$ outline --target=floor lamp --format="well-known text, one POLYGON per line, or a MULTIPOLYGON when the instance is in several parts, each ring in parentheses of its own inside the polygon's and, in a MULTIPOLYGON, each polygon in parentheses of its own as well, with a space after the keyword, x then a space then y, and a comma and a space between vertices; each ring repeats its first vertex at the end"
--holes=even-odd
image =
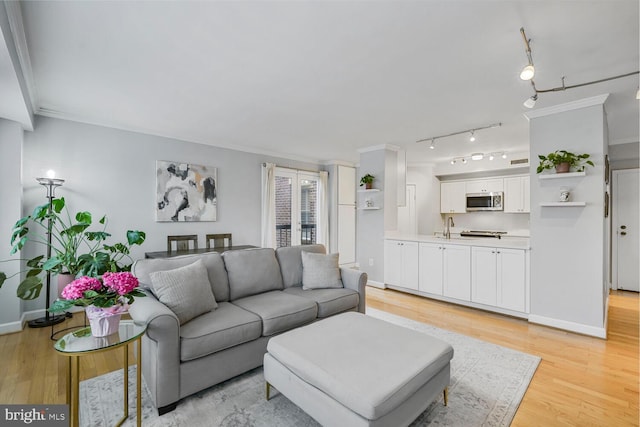
MULTIPOLYGON (((49 312, 50 302, 51 272, 47 270, 46 273, 46 299, 45 316, 28 322, 28 326, 32 328, 40 328, 54 325, 64 321, 67 315, 54 315, 49 312)), ((36 178, 38 183, 47 189, 48 207, 48 214, 50 215, 52 211, 53 200, 55 196, 55 188, 61 186, 65 181, 61 179, 49 178, 36 178)), ((51 218, 48 218, 47 231, 47 237, 48 241, 47 250, 47 260, 51 258, 52 232, 52 222, 51 218)))

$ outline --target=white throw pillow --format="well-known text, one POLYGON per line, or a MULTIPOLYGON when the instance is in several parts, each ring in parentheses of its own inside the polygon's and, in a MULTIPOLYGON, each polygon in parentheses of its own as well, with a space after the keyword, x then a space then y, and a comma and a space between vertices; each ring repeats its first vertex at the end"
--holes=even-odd
POLYGON ((338 260, 338 254, 321 254, 301 251, 303 269, 302 286, 303 290, 329 288, 343 288, 338 260))
POLYGON ((152 272, 150 276, 154 293, 160 301, 172 310, 178 318, 181 325, 200 315, 211 311, 217 307, 205 265, 200 259, 193 263, 173 270, 152 272))

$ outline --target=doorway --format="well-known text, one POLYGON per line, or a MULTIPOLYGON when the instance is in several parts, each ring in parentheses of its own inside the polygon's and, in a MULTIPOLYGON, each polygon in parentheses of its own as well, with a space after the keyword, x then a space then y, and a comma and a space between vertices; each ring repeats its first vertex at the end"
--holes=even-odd
POLYGON ((317 239, 318 197, 319 175, 311 172, 301 172, 284 168, 276 168, 275 178, 276 194, 276 237, 277 247, 316 244, 317 239))
POLYGON ((639 230, 640 222, 639 206, 640 180, 640 169, 614 170, 612 176, 613 204, 612 209, 613 231, 612 253, 613 279, 612 288, 640 292, 640 273, 638 265, 640 238, 639 230))

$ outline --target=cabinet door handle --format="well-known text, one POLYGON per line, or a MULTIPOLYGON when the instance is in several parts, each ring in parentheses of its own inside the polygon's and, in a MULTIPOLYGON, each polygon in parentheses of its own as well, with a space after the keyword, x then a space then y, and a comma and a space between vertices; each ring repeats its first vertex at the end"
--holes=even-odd
POLYGON ((502 252, 498 251, 495 253, 499 254, 502 252))

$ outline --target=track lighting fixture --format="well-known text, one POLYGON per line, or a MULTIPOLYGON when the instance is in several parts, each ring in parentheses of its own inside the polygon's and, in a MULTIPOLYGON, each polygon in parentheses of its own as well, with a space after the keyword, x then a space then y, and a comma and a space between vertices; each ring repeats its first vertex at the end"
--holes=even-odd
POLYGON ((501 157, 504 159, 507 159, 507 154, 505 153, 503 153, 501 157))
POLYGON ((435 139, 432 139, 429 148, 433 150, 434 148, 435 150, 435 139))
POLYGON ((454 165, 456 162, 455 158, 454 160, 453 158, 450 162, 450 164, 454 165))
POLYGON ((529 98, 527 98, 523 104, 526 108, 533 108, 535 105, 538 97, 537 93, 535 94, 529 98))
MULTIPOLYGON (((539 89, 537 88, 533 79, 535 72, 530 45, 531 40, 527 38, 524 28, 521 28, 520 31, 525 44, 525 51, 527 56, 528 62, 520 74, 520 79, 530 81, 531 84, 534 91, 534 95, 526 100, 523 104, 526 108, 533 108, 538 97, 536 96, 540 93, 556 92, 595 84, 630 76, 640 74, 640 71, 636 71, 624 74, 588 82, 567 86, 564 84, 565 77, 562 77, 562 86, 548 89, 539 89)), ((640 89, 636 95, 636 99, 640 99, 640 89)))
POLYGON ((494 160, 494 156, 492 152, 489 156, 489 160, 491 161, 494 160))
POLYGON ((435 148, 435 139, 439 139, 457 135, 465 134, 470 133, 470 138, 468 139, 472 142, 476 140, 475 133, 476 131, 481 130, 499 127, 501 127, 503 123, 495 123, 490 125, 468 129, 447 134, 426 138, 416 141, 416 143, 426 142, 427 141, 431 141, 430 148, 435 148))
POLYGON ((468 163, 467 162, 466 158, 462 158, 461 162, 464 164, 468 163))
POLYGON ((474 153, 471 155, 471 159, 475 161, 480 160, 482 160, 484 158, 484 154, 482 153, 474 153))
POLYGON ((468 156, 454 157, 450 162, 451 165, 454 165, 459 162, 463 164, 467 163, 469 159, 474 161, 478 161, 482 160, 486 158, 491 161, 495 159, 498 155, 503 159, 507 159, 507 153, 503 152, 492 152, 485 155, 485 153, 474 153, 468 156))

